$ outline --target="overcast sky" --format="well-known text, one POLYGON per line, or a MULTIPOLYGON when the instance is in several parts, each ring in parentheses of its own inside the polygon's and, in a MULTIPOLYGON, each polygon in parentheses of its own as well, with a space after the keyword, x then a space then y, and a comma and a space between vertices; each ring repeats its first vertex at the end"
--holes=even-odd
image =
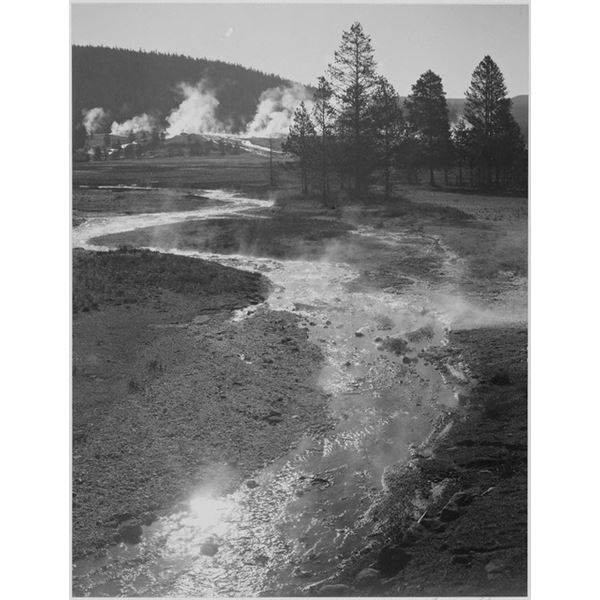
POLYGON ((441 76, 448 97, 462 97, 469 84, 472 71, 485 54, 490 54, 503 71, 510 96, 529 93, 529 11, 526 5, 483 5, 251 4, 143 4, 83 4, 72 4, 72 43, 88 44, 170 52, 242 64, 304 83, 314 83, 326 68, 340 42, 342 32, 358 19, 371 37, 380 72, 390 80, 401 95, 406 95, 420 74, 430 68, 441 76))

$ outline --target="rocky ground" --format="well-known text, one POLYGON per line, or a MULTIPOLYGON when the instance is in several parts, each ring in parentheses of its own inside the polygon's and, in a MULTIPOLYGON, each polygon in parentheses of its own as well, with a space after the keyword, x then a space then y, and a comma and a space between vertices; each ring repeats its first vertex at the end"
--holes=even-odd
POLYGON ((252 320, 239 324, 231 323, 232 310, 262 301, 269 287, 263 277, 198 260, 136 251, 95 252, 74 251, 73 394, 73 553, 74 559, 117 540, 136 541, 143 523, 148 523, 211 477, 215 468, 227 468, 228 480, 224 485, 236 485, 254 471, 281 455, 306 431, 327 428, 325 399, 314 383, 322 357, 290 314, 263 311, 252 320))
MULTIPOLYGON (((371 533, 335 577, 302 593, 334 596, 527 595, 527 330, 521 318, 506 324, 522 308, 527 274, 527 199, 452 194, 422 189, 405 189, 401 198, 351 207, 326 207, 283 197, 265 219, 192 222, 164 228, 164 246, 278 257, 328 258, 356 265, 362 275, 350 284, 357 289, 376 288, 401 293, 415 278, 435 286, 447 284, 451 268, 452 293, 488 307, 479 319, 470 311, 455 320, 449 345, 432 350, 427 358, 443 370, 449 356, 468 366, 473 386, 452 415, 442 418, 408 463, 388 467, 383 478, 383 490, 368 514, 371 533), (358 241, 353 232, 366 225, 377 231, 399 232, 422 240, 423 247, 390 245, 368 236, 358 241)), ((283 453, 307 430, 320 431, 328 427, 326 401, 314 382, 322 358, 291 314, 262 312, 239 325, 229 322, 233 309, 262 301, 268 288, 261 277, 197 260, 144 252, 90 253, 76 250, 74 261, 74 361, 73 406, 74 556, 79 556, 117 539, 135 539, 141 522, 147 522, 211 476, 211 469, 226 467, 234 484, 283 453)), ((156 228, 102 239, 110 244, 157 242, 156 228)))
POLYGON ((308 591, 321 595, 444 596, 527 596, 527 456, 528 425, 527 418, 527 330, 518 328, 481 328, 452 332, 450 345, 431 354, 431 360, 436 361, 453 354, 458 355, 470 366, 472 376, 477 382, 470 395, 461 399, 462 408, 452 420, 442 424, 432 438, 418 448, 409 463, 389 468, 384 475, 384 492, 369 514, 373 527, 370 539, 344 566, 339 576, 325 585, 308 591))

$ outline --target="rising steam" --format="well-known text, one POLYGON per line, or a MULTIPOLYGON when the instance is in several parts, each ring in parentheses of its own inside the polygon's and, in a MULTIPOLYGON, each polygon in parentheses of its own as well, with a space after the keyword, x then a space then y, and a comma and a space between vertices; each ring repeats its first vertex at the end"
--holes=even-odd
POLYGON ((82 110, 83 120, 82 121, 88 135, 94 133, 100 129, 108 116, 108 114, 102 107, 96 107, 89 110, 82 110))
POLYGON ((114 121, 111 127, 111 134, 114 135, 125 136, 131 133, 135 134, 143 132, 151 132, 156 125, 155 119, 147 114, 133 116, 133 118, 121 123, 114 121))
POLYGON ((309 90, 300 84, 295 84, 288 87, 279 87, 268 89, 261 94, 254 119, 247 127, 246 134, 250 136, 263 137, 270 137, 283 136, 288 134, 293 115, 300 102, 304 101, 309 111, 312 107, 312 98, 309 90))
MULTIPOLYGON (((220 101, 203 80, 193 86, 183 82, 178 86, 183 98, 179 105, 171 111, 167 118, 166 136, 170 138, 183 133, 192 134, 231 134, 231 127, 221 121, 216 114, 220 101)), ((282 86, 265 90, 260 96, 255 115, 241 136, 254 137, 275 137, 287 135, 294 113, 300 102, 304 101, 309 111, 312 107, 312 99, 310 91, 300 83, 286 87, 282 86)), ((110 134, 122 136, 144 132, 151 132, 158 124, 155 118, 143 112, 122 123, 113 121, 110 134)), ((83 123, 88 134, 98 131, 106 122, 109 115, 103 108, 97 107, 83 112, 83 123)))
POLYGON ((216 117, 216 112, 219 102, 213 92, 207 88, 205 82, 201 81, 195 86, 183 83, 178 86, 185 98, 178 107, 173 110, 167 118, 167 138, 183 133, 199 134, 208 133, 223 133, 227 131, 227 127, 216 117))

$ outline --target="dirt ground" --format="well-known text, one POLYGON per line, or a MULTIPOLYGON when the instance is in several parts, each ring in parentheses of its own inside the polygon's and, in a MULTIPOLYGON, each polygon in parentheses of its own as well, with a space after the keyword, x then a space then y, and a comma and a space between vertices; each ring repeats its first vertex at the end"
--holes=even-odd
MULTIPOLYGON (((208 465, 218 459, 232 472, 232 485, 288 449, 304 431, 328 428, 326 400, 314 382, 322 358, 289 313, 264 313, 235 329, 226 324, 234 308, 261 301, 267 290, 261 278, 191 259, 200 271, 193 275, 183 257, 160 258, 152 253, 119 252, 109 259, 87 252, 74 253, 74 384, 73 389, 74 467, 74 554, 81 555, 120 537, 124 526, 146 521, 211 476, 208 465), (203 296, 189 281, 216 281, 203 296), (127 271, 122 265, 133 257, 140 262, 127 271), (176 273, 175 280, 165 281, 165 272, 176 273), (122 262, 102 265, 104 259, 122 262)), ((383 492, 371 511, 373 532, 340 571, 330 595, 426 596, 431 595, 527 595, 527 331, 525 323, 491 325, 468 316, 450 334, 450 344, 431 353, 433 364, 454 352, 469 366, 475 384, 451 420, 444 422, 407 464, 390 466, 383 479, 383 492)), ((133 234, 116 234, 100 241, 116 244, 154 245, 278 257, 335 258, 356 265, 362 275, 350 284, 400 292, 416 278, 436 286, 455 268, 454 292, 491 307, 527 304, 527 199, 457 194, 405 186, 391 202, 369 201, 360 206, 327 206, 283 192, 268 219, 191 222, 165 228, 139 229, 133 234), (380 241, 353 235, 358 227, 416 235, 426 246, 424 252, 386 250, 380 241), (448 250, 456 256, 448 265, 448 250)), ((129 211, 127 198, 137 198, 152 210, 153 194, 111 192, 84 192, 73 207, 82 212, 86 202, 99 210, 129 211)), ((196 182, 196 176, 169 164, 158 174, 162 184, 196 182)), ((143 168, 131 161, 110 182, 144 184, 143 168)), ((97 165, 77 173, 78 181, 96 185, 110 177, 97 165)), ((250 169, 245 184, 259 195, 268 193, 250 169)), ((197 201, 174 191, 174 207, 197 201)))
POLYGON ((431 354, 431 360, 435 361, 454 353, 467 362, 477 383, 469 396, 462 399, 460 413, 427 442, 421 445, 407 464, 390 467, 384 475, 384 491, 371 510, 373 529, 365 546, 359 549, 343 568, 335 583, 345 586, 344 595, 416 596, 527 596, 527 528, 528 514, 527 491, 528 440, 527 367, 527 330, 519 328, 479 328, 452 332, 450 345, 431 354))
POLYGON ((210 479, 216 464, 227 469, 229 485, 236 485, 254 471, 281 455, 308 430, 328 428, 324 397, 314 382, 322 358, 290 314, 265 312, 240 327, 229 322, 233 310, 262 300, 269 286, 262 277, 198 260, 139 251, 100 253, 74 251, 73 392, 73 554, 76 558, 135 532, 140 523, 148 523, 210 479))

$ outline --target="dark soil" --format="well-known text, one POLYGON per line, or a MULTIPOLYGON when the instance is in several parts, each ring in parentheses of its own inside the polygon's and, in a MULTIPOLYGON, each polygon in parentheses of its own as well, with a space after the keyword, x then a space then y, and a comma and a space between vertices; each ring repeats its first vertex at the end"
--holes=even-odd
MULTIPOLYGON (((358 573, 366 567, 374 568, 381 574, 376 585, 367 591, 371 594, 390 596, 527 596, 527 442, 528 438, 527 369, 527 330, 485 328, 453 332, 450 346, 429 357, 434 361, 449 353, 460 354, 478 382, 469 397, 462 399, 462 417, 459 411, 451 428, 441 428, 437 440, 419 450, 409 463, 387 471, 384 475, 384 495, 372 510, 373 538, 343 567, 339 582, 351 584, 358 573)), ((353 589, 351 595, 362 595, 364 591, 353 589)))
POLYGON ((73 318, 73 553, 75 559, 115 541, 139 541, 142 524, 147 524, 212 477, 226 469, 228 484, 232 487, 284 453, 309 429, 315 433, 329 427, 323 399, 314 382, 322 357, 290 314, 259 311, 256 317, 239 324, 230 322, 231 310, 263 299, 268 287, 262 277, 194 259, 141 252, 95 253, 77 250, 74 261, 73 292, 80 308, 73 318))

